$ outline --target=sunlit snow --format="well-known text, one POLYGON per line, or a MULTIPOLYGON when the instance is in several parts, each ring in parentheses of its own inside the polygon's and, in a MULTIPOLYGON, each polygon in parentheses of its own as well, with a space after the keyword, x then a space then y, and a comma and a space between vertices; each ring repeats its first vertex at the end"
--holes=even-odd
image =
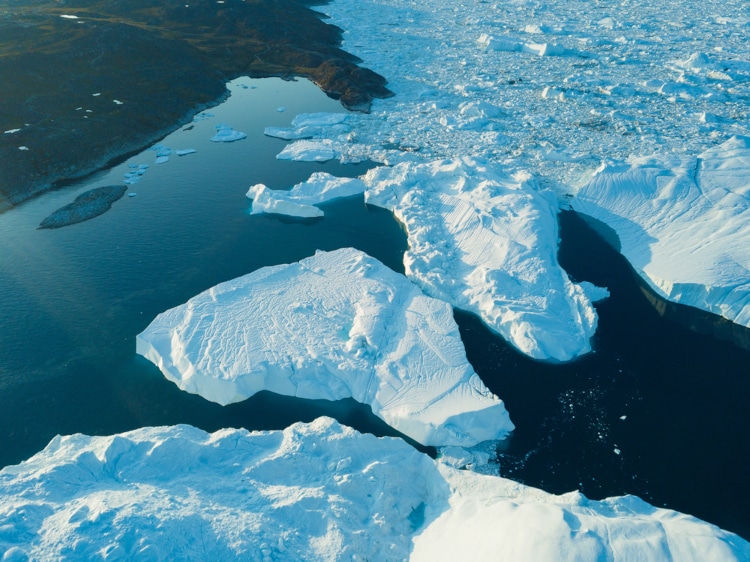
POLYGON ((137 339, 137 352, 157 364, 166 377, 183 389, 224 405, 243 400, 262 390, 304 398, 336 400, 350 397, 371 406, 373 412, 399 431, 426 445, 473 445, 483 441, 504 438, 513 428, 502 401, 488 390, 468 362, 449 304, 426 296, 407 279, 358 250, 344 249, 329 253, 321 252, 298 263, 265 268, 219 285, 158 316, 137 339))

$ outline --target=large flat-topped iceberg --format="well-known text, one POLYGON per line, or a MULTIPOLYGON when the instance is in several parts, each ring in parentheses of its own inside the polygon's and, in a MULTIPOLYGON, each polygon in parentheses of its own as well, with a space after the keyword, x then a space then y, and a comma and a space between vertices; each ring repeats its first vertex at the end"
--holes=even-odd
POLYGON ((597 316, 591 300, 605 296, 607 292, 589 285, 574 284, 557 262, 557 205, 553 195, 540 191, 532 178, 526 173, 508 174, 499 166, 485 161, 463 158, 419 164, 403 163, 391 168, 383 167, 371 170, 365 176, 366 202, 390 209, 405 226, 408 234, 409 249, 404 256, 406 274, 428 294, 479 315, 485 322, 523 353, 540 360, 568 361, 591 350, 590 342, 597 325, 597 316))
POLYGON ((404 434, 426 445, 469 445, 505 437, 513 428, 502 401, 488 390, 468 362, 449 304, 425 295, 407 279, 362 252, 350 248, 328 253, 323 252, 294 264, 267 267, 240 278, 223 283, 158 316, 137 339, 137 352, 157 364, 166 377, 184 390, 221 404, 241 401, 262 390, 303 398, 336 400, 350 397, 371 406, 373 413, 404 434))
POLYGON ((750 328, 750 137, 736 137, 701 154, 697 158, 670 156, 631 159, 626 163, 610 163, 602 166, 571 203, 575 210, 608 224, 618 234, 622 253, 648 284, 660 295, 672 301, 706 310, 750 328))
POLYGON ((296 424, 283 431, 257 432, 226 428, 211 434, 189 426, 145 428, 105 438, 79 435, 54 438, 47 448, 24 463, 0 470, 0 557, 4 560, 210 560, 218 562, 240 560, 415 560, 600 561, 738 561, 750 558, 750 545, 741 538, 689 516, 654 507, 631 496, 591 502, 578 493, 556 496, 502 479, 441 466, 398 439, 360 434, 325 417, 308 424, 296 424))

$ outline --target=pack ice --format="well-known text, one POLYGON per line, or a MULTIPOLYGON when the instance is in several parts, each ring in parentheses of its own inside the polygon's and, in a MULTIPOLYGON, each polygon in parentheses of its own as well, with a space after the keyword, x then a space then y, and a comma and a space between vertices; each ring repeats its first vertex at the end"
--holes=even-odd
POLYGON ((750 137, 734 137, 729 140, 694 157, 666 155, 647 158, 633 158, 626 162, 611 162, 601 166, 572 202, 573 209, 605 223, 617 232, 622 253, 646 282, 663 298, 711 312, 743 326, 750 327, 750 137))
POLYGON ((425 295, 406 278, 354 248, 320 253, 296 263, 265 268, 219 285, 158 316, 137 338, 136 351, 157 365, 165 376, 184 390, 221 404, 241 401, 262 390, 304 398, 336 400, 350 397, 371 406, 373 413, 404 434, 426 445, 473 445, 486 440, 502 439, 514 428, 502 401, 488 390, 468 362, 450 305, 425 295))
POLYGON ((325 417, 308 424, 296 424, 282 431, 251 432, 241 429, 223 429, 211 434, 189 426, 145 428, 113 436, 90 437, 80 434, 55 438, 43 451, 21 464, 0 470, 0 557, 4 560, 264 560, 436 560, 585 561, 673 560, 702 562, 748 560, 750 545, 739 537, 689 516, 654 507, 632 496, 591 501, 577 493, 556 496, 497 477, 485 476, 437 463, 399 439, 360 434, 325 417))

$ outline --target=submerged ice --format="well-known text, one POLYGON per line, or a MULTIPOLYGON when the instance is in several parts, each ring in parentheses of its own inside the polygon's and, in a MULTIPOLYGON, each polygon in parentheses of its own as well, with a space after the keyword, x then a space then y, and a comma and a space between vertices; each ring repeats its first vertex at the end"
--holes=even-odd
POLYGON ((217 286, 191 299, 185 304, 160 314, 137 339, 137 352, 155 363, 164 374, 181 388, 223 405, 243 400, 262 390, 304 398, 336 400, 350 397, 371 406, 373 413, 401 432, 424 445, 469 445, 502 438, 513 428, 502 401, 486 388, 467 360, 449 304, 425 295, 414 285, 373 258, 352 248, 328 253, 321 252, 298 263, 265 268, 217 286))
POLYGON ((656 507, 629 496, 592 501, 575 492, 557 496, 501 478, 457 470, 428 458, 399 439, 360 434, 326 417, 307 424, 296 424, 282 431, 252 432, 241 429, 223 429, 211 434, 189 426, 145 428, 113 436, 58 435, 43 451, 23 463, 0 470, 0 556, 4 560, 119 559, 142 560, 190 559, 199 560, 458 560, 579 561, 738 561, 750 558, 750 544, 739 537, 689 516, 656 507))

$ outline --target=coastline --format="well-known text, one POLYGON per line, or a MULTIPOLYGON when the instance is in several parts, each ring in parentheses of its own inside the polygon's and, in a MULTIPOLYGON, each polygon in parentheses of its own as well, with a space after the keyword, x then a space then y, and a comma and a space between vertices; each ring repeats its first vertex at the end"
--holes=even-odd
POLYGON ((308 3, 289 0, 283 6, 263 1, 252 7, 217 8, 205 2, 185 17, 175 2, 167 2, 154 18, 145 2, 129 7, 128 22, 108 0, 89 7, 83 1, 67 3, 64 10, 54 3, 42 2, 26 9, 14 7, 0 24, 1 74, 17 78, 0 85, 0 140, 0 214, 33 197, 121 162, 191 121, 194 115, 227 99, 226 83, 240 76, 260 77, 307 78, 349 110, 368 112, 372 98, 392 95, 381 76, 357 66, 358 59, 340 50, 341 30, 323 21, 324 16, 310 8, 308 3), (274 29, 274 22, 252 20, 258 10, 267 10, 269 21, 286 9, 289 20, 283 22, 283 29, 274 29), (220 35, 197 36, 208 28, 221 28, 220 35), (310 34, 317 38, 311 45, 310 34))

